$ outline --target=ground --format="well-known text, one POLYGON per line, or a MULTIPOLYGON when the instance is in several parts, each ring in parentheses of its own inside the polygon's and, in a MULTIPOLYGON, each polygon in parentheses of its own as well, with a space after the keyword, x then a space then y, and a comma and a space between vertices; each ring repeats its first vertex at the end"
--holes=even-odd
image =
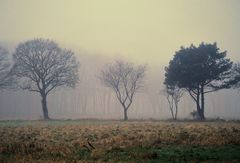
POLYGON ((72 121, 0 121, 0 162, 198 162, 240 162, 240 122, 178 122, 156 121, 132 121, 128 122, 118 121, 104 121, 88 120, 72 121))

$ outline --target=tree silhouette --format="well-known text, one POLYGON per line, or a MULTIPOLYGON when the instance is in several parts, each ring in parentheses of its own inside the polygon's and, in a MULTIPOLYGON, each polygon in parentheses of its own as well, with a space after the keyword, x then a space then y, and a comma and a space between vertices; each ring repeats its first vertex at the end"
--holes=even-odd
POLYGON ((42 107, 44 119, 49 119, 47 104, 47 95, 53 90, 59 87, 66 86, 70 87, 74 87, 78 80, 78 63, 75 57, 73 52, 65 49, 61 49, 55 42, 49 40, 39 39, 34 39, 18 45, 14 54, 13 55, 14 64, 12 72, 19 80, 19 85, 22 89, 34 92, 38 92, 42 98, 42 107))
POLYGON ((124 110, 124 120, 128 120, 128 117, 127 112, 133 101, 134 96, 137 90, 139 90, 143 85, 143 80, 146 68, 146 66, 142 66, 135 67, 131 64, 126 62, 120 61, 116 61, 113 65, 109 65, 103 70, 102 70, 99 78, 105 86, 110 87, 115 93, 118 100, 122 106, 124 110))
POLYGON ((166 85, 166 87, 164 91, 166 93, 164 93, 167 99, 169 107, 170 112, 173 120, 177 120, 178 108, 178 103, 179 103, 181 98, 183 95, 183 89, 179 88, 176 86, 166 85))
POLYGON ((169 62, 169 66, 165 68, 166 73, 165 74, 165 79, 164 83, 167 85, 175 85, 180 88, 184 88, 189 94, 196 103, 198 112, 200 119, 205 120, 204 109, 205 111, 204 105, 205 101, 204 96, 207 93, 213 92, 227 87, 226 82, 229 78, 231 73, 232 62, 226 58, 227 51, 220 52, 218 47, 216 43, 211 44, 201 43, 197 48, 193 45, 187 48, 181 47, 181 49, 175 54, 173 59, 169 62))

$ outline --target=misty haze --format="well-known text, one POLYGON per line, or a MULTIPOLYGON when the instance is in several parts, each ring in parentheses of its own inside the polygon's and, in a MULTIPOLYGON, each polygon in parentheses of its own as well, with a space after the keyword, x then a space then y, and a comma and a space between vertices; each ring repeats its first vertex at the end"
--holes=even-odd
MULTIPOLYGON (((87 56, 79 57, 80 65, 79 73, 80 80, 78 85, 74 89, 66 88, 61 88, 50 94, 48 102, 49 108, 49 115, 54 119, 86 119, 90 118, 99 119, 122 119, 123 114, 122 112, 121 105, 117 100, 114 93, 110 89, 103 86, 98 78, 101 69, 104 65, 115 61, 114 59, 104 57, 100 58, 97 56, 85 57, 87 56)), ((171 118, 166 98, 162 92, 164 88, 163 82, 164 80, 164 66, 152 66, 148 64, 148 68, 146 74, 144 87, 137 94, 129 112, 129 119, 167 119, 171 118)), ((35 93, 24 91, 6 91, 6 90, 1 93, 1 119, 5 120, 10 119, 42 119, 42 111, 40 97, 37 93, 35 93)), ((222 90, 218 92, 207 95, 206 100, 206 117, 213 119, 219 118, 226 119, 239 119, 240 112, 239 105, 240 105, 238 92, 235 90, 229 89, 231 90, 222 90)), ((180 104, 179 118, 191 118, 190 113, 195 110, 195 106, 193 102, 187 94, 185 94, 180 104)))
POLYGON ((16 1, 0 0, 0 143, 0 162, 97 162, 231 162, 240 162, 240 107, 240 49, 239 45, 240 39, 240 3, 236 0, 198 0, 194 1, 188 0, 175 1, 159 0, 129 0, 113 1, 109 0, 97 1, 78 0, 46 1, 28 0, 16 1))

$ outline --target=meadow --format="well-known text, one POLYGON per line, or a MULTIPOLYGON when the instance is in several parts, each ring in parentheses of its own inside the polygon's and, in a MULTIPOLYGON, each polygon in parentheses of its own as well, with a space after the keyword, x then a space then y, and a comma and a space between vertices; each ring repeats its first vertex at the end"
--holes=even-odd
POLYGON ((174 122, 168 121, 128 121, 130 122, 119 121, 76 120, 78 121, 65 120, 67 121, 0 121, 0 162, 198 162, 240 162, 240 122, 225 121, 199 122, 187 121, 174 122))

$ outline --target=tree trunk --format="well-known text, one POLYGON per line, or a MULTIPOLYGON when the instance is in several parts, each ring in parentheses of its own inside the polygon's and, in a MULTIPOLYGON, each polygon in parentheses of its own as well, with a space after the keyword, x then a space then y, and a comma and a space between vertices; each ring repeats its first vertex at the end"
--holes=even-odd
POLYGON ((198 116, 197 118, 201 120, 205 120, 204 111, 204 87, 199 88, 198 86, 197 93, 194 94, 197 96, 196 98, 191 95, 191 92, 190 94, 196 103, 197 110, 198 116), (201 99, 200 97, 201 95, 201 99))
POLYGON ((200 105, 200 100, 199 100, 195 103, 197 103, 197 110, 200 120, 205 120, 204 112, 203 111, 200 105))
POLYGON ((171 115, 173 120, 175 120, 175 117, 173 112, 173 108, 169 110, 171 110, 171 115))
POLYGON ((197 108, 197 112, 200 119, 202 119, 201 113, 200 100, 199 98, 196 102, 197 108))
POLYGON ((42 95, 42 108, 43 112, 44 120, 49 120, 50 119, 48 115, 47 102, 47 95, 42 95))
POLYGON ((178 104, 175 100, 175 113, 174 120, 177 120, 178 108, 178 104))
MULTIPOLYGON (((201 109, 200 101, 201 103, 200 98, 202 88, 200 91, 198 88, 197 93, 197 97, 196 102, 198 115, 200 119, 201 120, 205 120, 205 119, 202 108, 201 109)), ((201 99, 202 101, 202 98, 201 99)))
POLYGON ((204 86, 201 86, 201 119, 204 120, 205 120, 204 111, 204 107, 205 103, 204 98, 204 86))
POLYGON ((127 110, 128 109, 124 108, 124 119, 125 121, 128 120, 127 110))
POLYGON ((169 109, 173 120, 175 120, 175 117, 173 111, 174 108, 173 103, 173 98, 171 95, 171 101, 170 99, 170 95, 167 95, 167 100, 169 105, 169 109))

